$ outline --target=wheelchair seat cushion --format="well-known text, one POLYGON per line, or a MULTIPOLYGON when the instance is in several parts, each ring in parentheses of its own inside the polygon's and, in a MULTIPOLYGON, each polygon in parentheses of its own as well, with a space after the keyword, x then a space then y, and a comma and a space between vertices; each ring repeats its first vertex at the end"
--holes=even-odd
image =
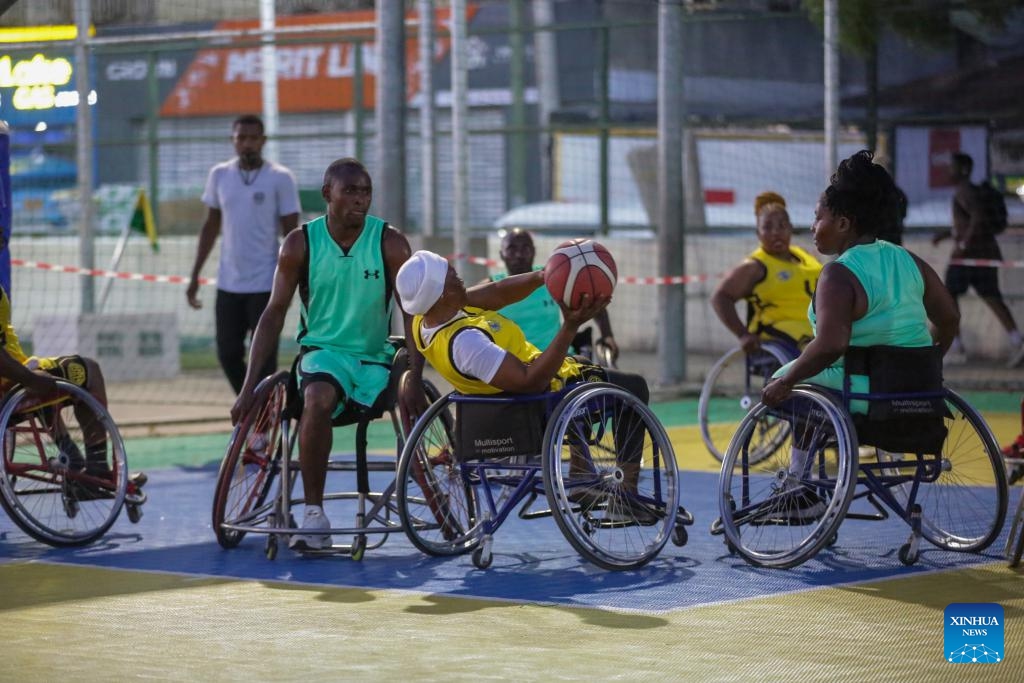
POLYGON ((456 401, 456 452, 460 460, 474 460, 537 455, 541 454, 546 400, 511 400, 496 402, 456 401))
POLYGON ((853 414, 860 443, 895 452, 940 453, 947 432, 943 419, 951 416, 943 398, 942 359, 941 349, 935 346, 911 348, 887 346, 851 347, 846 355, 845 366, 847 375, 868 375, 871 394, 883 396, 870 399, 867 414, 853 414))

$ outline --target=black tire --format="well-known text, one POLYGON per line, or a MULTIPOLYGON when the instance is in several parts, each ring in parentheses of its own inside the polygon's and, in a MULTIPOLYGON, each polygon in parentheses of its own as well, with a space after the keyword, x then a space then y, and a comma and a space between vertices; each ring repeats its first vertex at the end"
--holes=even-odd
POLYGON ((264 518, 270 509, 265 503, 278 471, 278 463, 285 449, 282 434, 282 417, 287 396, 288 372, 283 371, 263 380, 255 391, 252 407, 235 428, 220 467, 212 511, 212 524, 219 544, 226 549, 235 548, 247 533, 242 530, 225 528, 225 525, 251 526, 264 518))
POLYGON ((57 380, 61 397, 42 406, 22 388, 16 387, 8 395, 0 411, 0 431, 3 435, 3 456, 0 460, 0 503, 17 526, 37 540, 59 548, 87 545, 102 537, 115 521, 124 503, 128 482, 127 461, 120 433, 106 409, 87 390, 62 380, 57 380), (103 463, 96 459, 102 449, 103 463), (87 455, 91 464, 84 464, 87 455))

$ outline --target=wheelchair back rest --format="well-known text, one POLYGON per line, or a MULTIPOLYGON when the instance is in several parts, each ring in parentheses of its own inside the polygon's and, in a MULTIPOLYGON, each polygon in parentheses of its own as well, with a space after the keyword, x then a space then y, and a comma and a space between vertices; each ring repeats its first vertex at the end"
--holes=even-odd
MULTIPOLYGON (((363 420, 369 421, 381 417, 385 411, 391 409, 396 403, 401 376, 409 367, 408 353, 402 337, 389 337, 388 341, 395 350, 391 365, 388 383, 385 389, 377 398, 373 406, 368 410, 351 402, 346 400, 346 408, 331 422, 335 426, 344 426, 358 423, 363 420)), ((293 360, 287 386, 286 417, 297 420, 301 418, 302 410, 302 399, 298 383, 298 364, 301 357, 301 353, 293 360)))
POLYGON ((475 460, 503 458, 517 456, 536 456, 541 453, 546 417, 551 401, 546 396, 525 398, 503 395, 498 397, 467 397, 457 396, 455 410, 456 452, 460 460, 475 460))
POLYGON ((928 453, 940 453, 947 432, 943 419, 951 416, 944 399, 941 349, 935 346, 914 348, 886 346, 852 347, 848 350, 845 361, 844 393, 850 398, 866 398, 869 402, 867 415, 853 415, 860 443, 895 452, 928 453), (863 396, 849 392, 849 375, 868 375, 870 394, 863 396))

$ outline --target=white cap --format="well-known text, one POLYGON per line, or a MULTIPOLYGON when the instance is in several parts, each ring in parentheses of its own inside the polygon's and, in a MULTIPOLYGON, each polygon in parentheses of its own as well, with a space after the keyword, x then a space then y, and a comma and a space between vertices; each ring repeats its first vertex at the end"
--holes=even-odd
POLYGON ((397 273, 395 284, 398 295, 403 308, 408 314, 419 315, 425 314, 441 297, 448 271, 448 261, 437 254, 429 251, 420 250, 414 253, 403 265, 397 273))

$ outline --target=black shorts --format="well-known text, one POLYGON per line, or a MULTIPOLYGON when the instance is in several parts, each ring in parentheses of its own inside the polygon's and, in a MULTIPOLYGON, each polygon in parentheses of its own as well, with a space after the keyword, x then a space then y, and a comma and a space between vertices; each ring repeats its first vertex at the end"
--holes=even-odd
POLYGON ((951 265, 946 268, 945 284, 950 293, 955 297, 966 293, 969 287, 973 287, 979 296, 987 298, 996 298, 1001 297, 998 281, 998 269, 989 267, 951 265))

